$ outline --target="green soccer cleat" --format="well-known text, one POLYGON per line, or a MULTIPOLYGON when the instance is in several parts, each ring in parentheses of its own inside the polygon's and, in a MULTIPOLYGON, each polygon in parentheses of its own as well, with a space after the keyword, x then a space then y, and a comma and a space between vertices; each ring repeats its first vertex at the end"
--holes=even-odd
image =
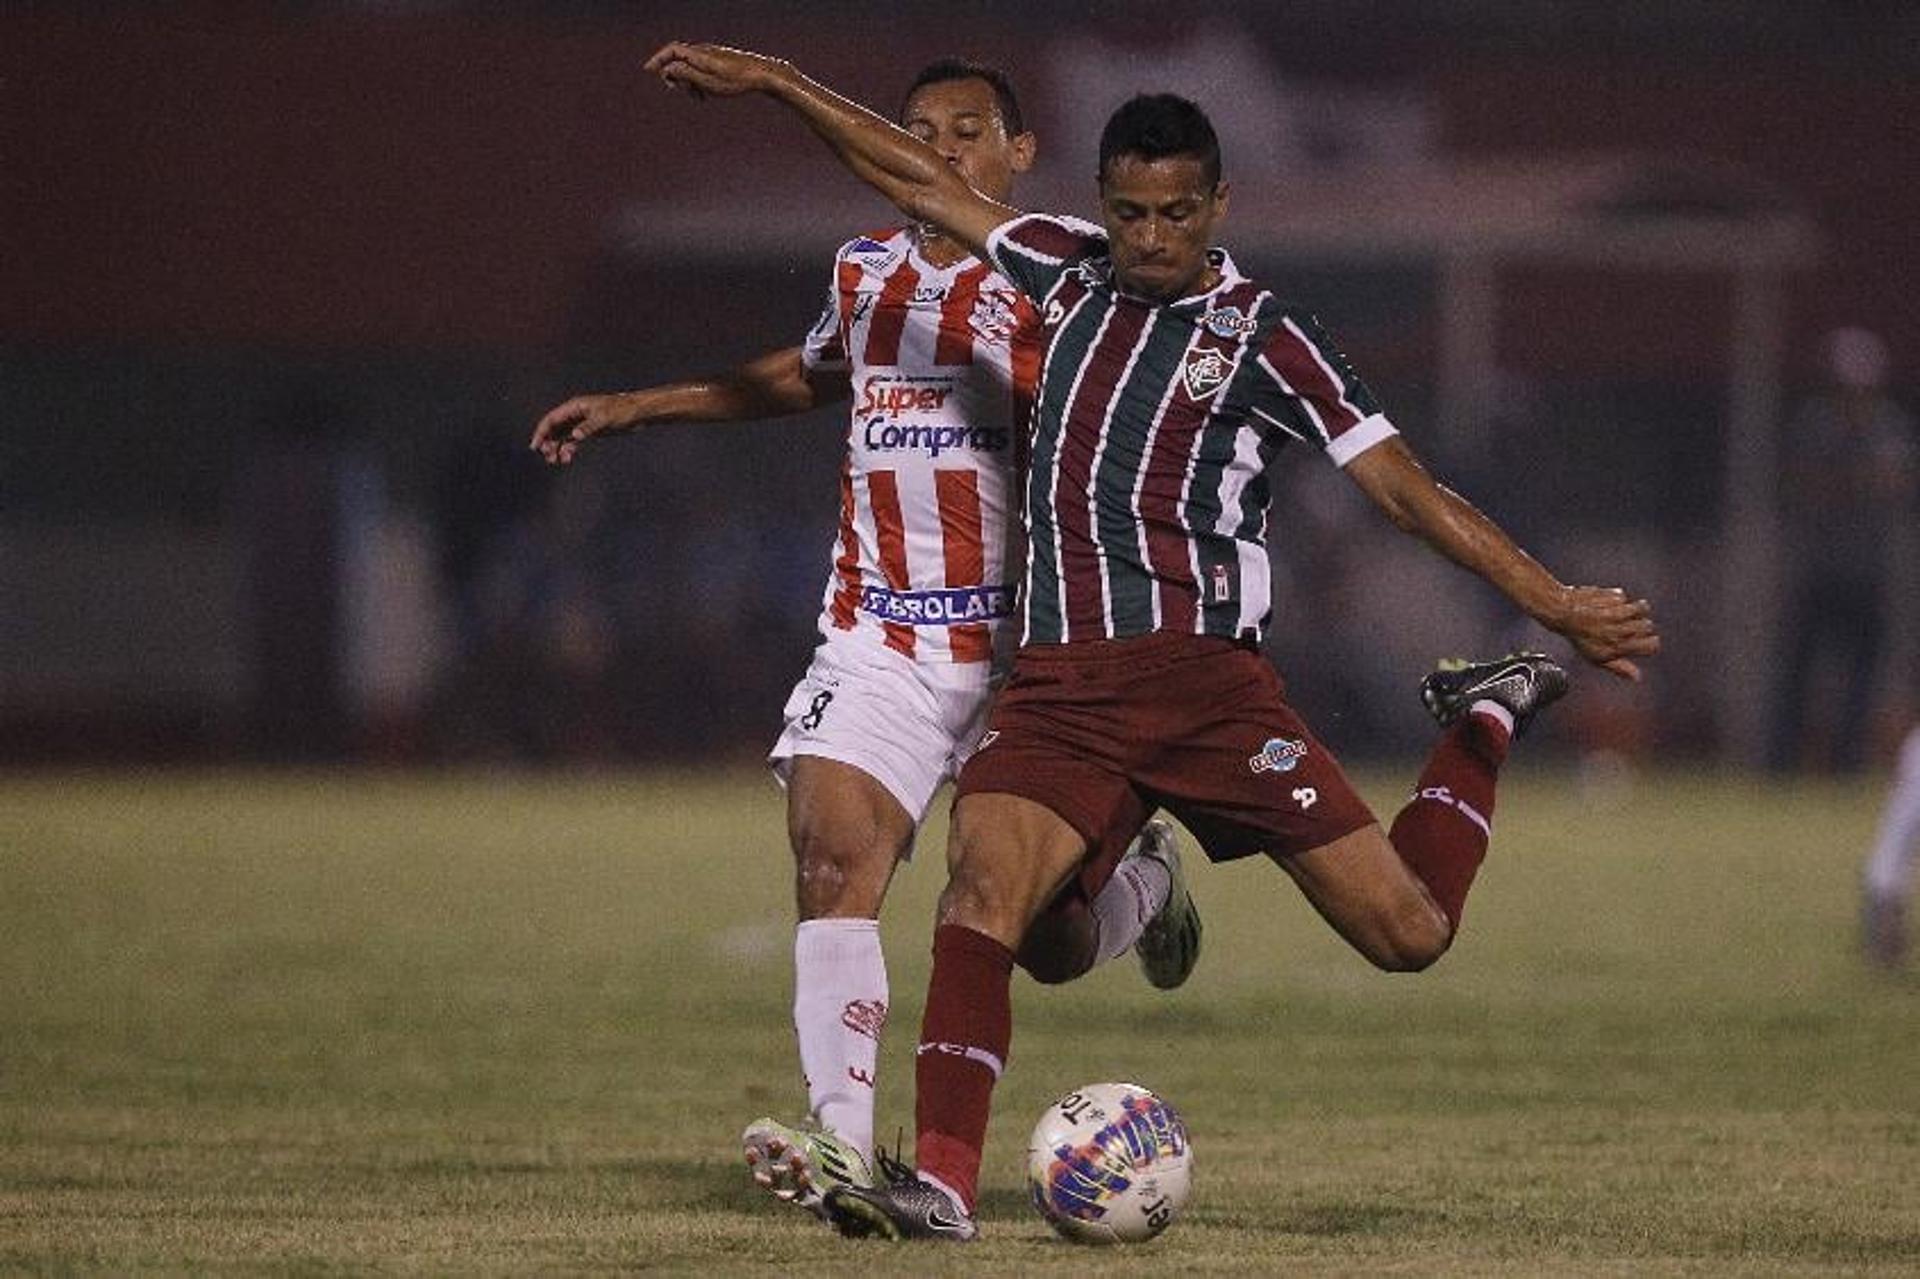
POLYGON ((1570 686, 1568 671, 1541 652, 1520 652, 1490 661, 1472 663, 1457 659, 1444 661, 1421 682, 1420 693, 1426 708, 1443 727, 1455 723, 1476 701, 1489 700, 1503 707, 1513 716, 1516 737, 1536 713, 1564 695, 1570 686))
POLYGON ((1158 913, 1149 921, 1133 947, 1148 982, 1157 989, 1168 990, 1184 985, 1197 963, 1201 946, 1202 924, 1184 877, 1178 839, 1172 825, 1159 817, 1147 822, 1129 855, 1150 858, 1165 867, 1169 876, 1168 894, 1158 913))
POLYGON ((744 1157, 755 1183, 780 1200, 794 1204, 827 1219, 826 1195, 836 1187, 867 1187, 873 1179, 866 1160, 856 1148, 829 1130, 795 1128, 763 1117, 748 1126, 741 1138, 744 1157))
POLYGON ((885 1184, 870 1186, 839 1185, 827 1193, 826 1204, 827 1219, 846 1237, 964 1242, 976 1239, 978 1232, 974 1219, 943 1190, 919 1178, 912 1169, 881 1152, 879 1161, 885 1184))

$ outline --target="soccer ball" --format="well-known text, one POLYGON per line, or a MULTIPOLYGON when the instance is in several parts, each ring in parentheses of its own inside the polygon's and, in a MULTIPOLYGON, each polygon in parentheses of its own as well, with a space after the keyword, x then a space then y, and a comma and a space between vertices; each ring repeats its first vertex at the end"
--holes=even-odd
POLYGON ((1149 1090, 1133 1083, 1106 1082, 1086 1085, 1063 1096, 1046 1108, 1030 1136, 1027 1168, 1030 1193, 1037 1210, 1060 1234, 1075 1242, 1093 1244, 1145 1242, 1162 1233, 1183 1209, 1191 1190, 1191 1150, 1186 1127, 1174 1108, 1149 1090))

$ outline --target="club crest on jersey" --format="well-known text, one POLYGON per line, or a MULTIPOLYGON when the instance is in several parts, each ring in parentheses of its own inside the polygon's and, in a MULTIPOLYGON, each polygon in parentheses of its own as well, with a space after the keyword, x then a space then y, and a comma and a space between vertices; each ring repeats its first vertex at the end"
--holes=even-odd
POLYGON ((1256 774, 1271 772, 1283 773, 1292 771, 1307 752, 1306 742, 1298 739, 1274 738, 1268 740, 1259 752, 1249 758, 1249 765, 1252 772, 1256 774))
POLYGON ((978 335, 990 343, 1000 344, 1009 341, 1018 325, 1018 294, 1012 290, 994 289, 982 289, 968 318, 969 327, 978 335))
POLYGON ((1224 354, 1216 350, 1196 349, 1188 354, 1182 369, 1183 380, 1190 397, 1197 401, 1207 399, 1227 380, 1232 370, 1232 364, 1224 354))
POLYGON ((1209 332, 1224 339, 1230 339, 1252 335, 1257 326, 1257 319, 1234 305, 1209 310, 1202 318, 1202 324, 1209 332))

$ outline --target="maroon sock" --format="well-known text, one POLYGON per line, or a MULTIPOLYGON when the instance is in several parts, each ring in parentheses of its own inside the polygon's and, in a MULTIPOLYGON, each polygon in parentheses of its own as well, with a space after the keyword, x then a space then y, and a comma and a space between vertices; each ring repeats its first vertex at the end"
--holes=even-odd
POLYGON ((937 926, 933 943, 933 964, 916 1064, 917 1122, 916 1162, 919 1169, 959 1195, 968 1213, 973 1211, 992 1094, 1007 1057, 1011 1035, 1010 983, 1014 957, 1010 950, 991 937, 960 925, 937 926))
POLYGON ((1494 807, 1497 772, 1506 755, 1510 736, 1506 727, 1487 715, 1468 714, 1446 731, 1434 749, 1418 781, 1414 795, 1394 819, 1389 838, 1403 860, 1424 884, 1457 932, 1467 896, 1487 848, 1494 807))

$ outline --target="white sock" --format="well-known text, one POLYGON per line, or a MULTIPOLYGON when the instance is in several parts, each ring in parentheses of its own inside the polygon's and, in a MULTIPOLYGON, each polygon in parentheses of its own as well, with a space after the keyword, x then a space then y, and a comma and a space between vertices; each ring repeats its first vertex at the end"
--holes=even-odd
POLYGON ((1893 788, 1883 812, 1875 845, 1865 868, 1866 887, 1873 895, 1886 899, 1901 899, 1909 892, 1913 881, 1914 859, 1920 839, 1920 729, 1916 729, 1905 741, 1896 770, 1893 788))
POLYGON ((1164 905, 1171 887, 1170 872, 1160 861, 1139 854, 1137 842, 1121 859, 1110 879, 1095 896, 1090 906, 1098 928, 1098 941, 1095 964, 1105 963, 1130 949, 1148 924, 1164 905))
POLYGON ((866 919, 818 919, 797 924, 794 951, 795 974, 794 1025, 811 1111, 817 1120, 851 1144, 871 1162, 878 1041, 887 1017, 889 988, 877 921, 866 919))

